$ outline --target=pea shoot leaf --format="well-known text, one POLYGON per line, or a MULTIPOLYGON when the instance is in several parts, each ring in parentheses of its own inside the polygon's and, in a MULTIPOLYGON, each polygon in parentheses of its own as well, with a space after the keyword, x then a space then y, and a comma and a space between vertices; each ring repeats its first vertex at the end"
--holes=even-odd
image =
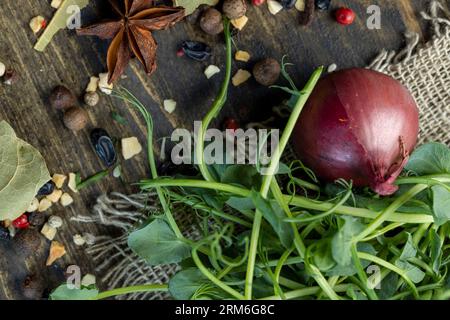
POLYGON ((441 266, 442 257, 443 253, 442 248, 442 243, 441 239, 438 234, 434 229, 430 229, 430 257, 432 264, 432 268, 435 273, 438 274, 441 266))
POLYGON ((286 248, 290 248, 293 243, 293 237, 294 239, 293 231, 289 223, 285 222, 286 216, 283 210, 275 200, 269 200, 265 199, 257 192, 253 190, 252 193, 252 199, 255 206, 257 208, 260 210, 263 216, 269 223, 272 227, 280 239, 282 245, 286 248))
POLYGON ((177 263, 190 256, 191 250, 190 246, 178 238, 173 231, 165 221, 161 219, 156 219, 144 227, 131 233, 128 238, 128 244, 130 248, 150 265, 177 263))
POLYGON ((83 287, 78 289, 76 288, 68 288, 67 284, 63 284, 56 288, 50 295, 50 299, 53 300, 89 300, 97 296, 99 292, 98 289, 89 287, 83 287))
POLYGON ((421 146, 416 149, 412 154, 405 168, 407 170, 412 171, 421 176, 426 175, 444 173, 450 173, 450 149, 446 145, 438 143, 429 143, 421 146))
POLYGON ((337 264, 343 266, 349 266, 352 262, 351 248, 353 240, 353 237, 360 233, 364 229, 364 225, 356 218, 347 216, 343 216, 340 220, 344 222, 342 226, 334 236, 332 240, 331 251, 332 249, 332 255, 337 264))
POLYGON ((209 281, 198 268, 189 268, 179 272, 172 277, 169 282, 169 291, 172 297, 178 300, 187 300, 191 299, 194 294, 201 286, 205 284, 209 281))
POLYGON ((44 184, 51 179, 44 160, 39 151, 24 141, 18 138, 9 124, 2 120, 0 123, 0 220, 14 220, 26 211, 33 199, 44 184))
MULTIPOLYGON (((352 276, 356 274, 357 272, 353 262, 348 265, 341 265, 337 264, 331 269, 326 272, 327 277, 328 276, 352 276)), ((376 255, 377 252, 374 247, 371 244, 362 242, 357 244, 357 248, 358 252, 364 252, 372 255, 376 255)), ((360 260, 361 264, 363 268, 367 268, 370 264, 370 261, 364 260, 360 260)))
POLYGON ((315 265, 322 271, 330 271, 336 268, 336 262, 333 258, 331 251, 331 238, 326 238, 317 241, 315 248, 313 252, 313 260, 315 265))
POLYGON ((433 197, 433 213, 434 221, 436 225, 440 226, 444 224, 450 220, 450 193, 447 189, 442 186, 437 185, 431 188, 433 197))
POLYGON ((256 168, 252 166, 248 165, 232 165, 227 167, 224 173, 221 178, 221 182, 229 184, 238 185, 251 189, 252 188, 259 189, 262 180, 256 168))
POLYGON ((409 262, 408 259, 415 258, 417 254, 417 250, 414 245, 410 234, 408 234, 408 239, 405 245, 399 258, 396 260, 395 265, 405 271, 407 276, 415 283, 421 282, 426 274, 417 267, 409 262))
POLYGON ((386 277, 382 279, 380 286, 380 290, 376 292, 380 299, 385 300, 389 299, 391 297, 395 294, 397 290, 397 286, 399 278, 398 274, 391 272, 386 277))

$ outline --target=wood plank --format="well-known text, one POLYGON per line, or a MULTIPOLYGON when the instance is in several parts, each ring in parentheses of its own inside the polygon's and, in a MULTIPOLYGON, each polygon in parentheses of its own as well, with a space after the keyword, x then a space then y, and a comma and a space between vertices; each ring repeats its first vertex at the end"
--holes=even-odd
MULTIPOLYGON (((0 119, 8 121, 20 136, 41 150, 52 173, 81 172, 84 177, 103 169, 102 165, 89 144, 89 133, 92 128, 101 127, 117 138, 137 135, 141 141, 145 141, 145 126, 139 115, 117 99, 102 96, 100 105, 88 109, 90 120, 89 128, 77 134, 68 131, 62 124, 62 114, 48 106, 48 96, 54 85, 65 84, 81 97, 89 77, 105 71, 105 59, 108 42, 91 37, 79 37, 67 30, 59 32, 43 54, 31 49, 37 38, 28 29, 28 21, 39 13, 50 19, 53 12, 46 0, 31 1, 17 0, 13 1, 0 1, 0 61, 15 68, 20 76, 20 82, 10 87, 0 84, 0 119), (129 122, 125 127, 116 123, 109 117, 112 110, 118 110, 129 122)), ((341 68, 366 65, 382 48, 399 49, 404 43, 403 33, 408 30, 422 31, 417 12, 426 8, 424 2, 419 0, 409 1, 363 0, 365 1, 341 1, 355 10, 359 17, 355 24, 346 28, 335 23, 330 12, 320 12, 310 28, 298 26, 295 10, 273 16, 264 8, 249 8, 250 23, 235 39, 236 46, 251 53, 253 58, 249 64, 235 63, 232 69, 245 68, 250 69, 257 60, 269 56, 279 59, 285 54, 295 65, 291 70, 296 83, 303 83, 315 67, 335 63, 341 68), (369 4, 379 4, 382 9, 382 30, 368 30, 365 23, 367 17, 366 10, 369 4)), ((132 62, 120 84, 129 89, 148 107, 155 121, 156 138, 169 136, 174 127, 192 128, 193 121, 201 119, 220 87, 220 75, 209 81, 202 74, 208 64, 216 64, 224 70, 224 47, 220 37, 207 36, 195 26, 182 22, 170 30, 153 33, 159 44, 158 55, 158 71, 151 77, 147 76, 136 61, 132 62), (175 53, 179 44, 186 39, 204 41, 213 47, 213 56, 209 62, 198 62, 176 57, 175 53), (178 101, 177 111, 170 115, 163 110, 162 101, 169 98, 178 101)), ((73 223, 69 218, 79 214, 88 214, 98 195, 112 191, 131 192, 137 189, 112 178, 104 181, 75 195, 75 204, 67 210, 56 206, 48 214, 59 214, 64 217, 65 225, 56 237, 68 247, 68 254, 51 269, 44 266, 48 244, 44 241, 40 250, 26 258, 15 254, 11 244, 0 244, 0 299, 24 298, 19 285, 29 273, 39 273, 50 290, 61 280, 64 268, 71 263, 81 266, 83 272, 91 272, 94 266, 85 253, 73 244, 72 237, 75 233, 90 232, 96 234, 106 234, 113 231, 99 226, 73 223)), ((230 89, 229 100, 215 124, 219 126, 224 117, 231 116, 244 122, 264 119, 270 113, 271 107, 285 98, 283 93, 262 87, 252 80, 240 87, 230 89)), ((134 182, 148 175, 144 153, 122 165, 126 181, 134 182)), ((106 8, 98 1, 94 1, 83 13, 83 24, 94 21, 106 8)))

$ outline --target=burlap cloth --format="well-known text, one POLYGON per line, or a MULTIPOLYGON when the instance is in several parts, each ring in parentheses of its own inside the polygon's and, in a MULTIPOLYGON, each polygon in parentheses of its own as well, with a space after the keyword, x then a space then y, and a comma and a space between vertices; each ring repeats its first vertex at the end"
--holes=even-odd
MULTIPOLYGON (((450 145, 450 13, 444 0, 431 0, 429 13, 422 12, 422 17, 431 22, 433 29, 433 38, 424 45, 419 45, 419 35, 414 33, 406 33, 407 47, 399 52, 383 50, 367 68, 376 70, 388 74, 402 82, 412 93, 420 109, 421 124, 420 143, 431 141, 437 141, 450 145)), ((150 283, 167 283, 171 277, 178 269, 178 265, 167 265, 155 267, 150 267, 127 247, 127 236, 140 220, 145 220, 146 214, 142 213, 153 209, 157 210, 157 195, 140 194, 127 196, 117 193, 99 197, 92 216, 78 216, 72 220, 89 223, 99 223, 117 228, 123 232, 122 236, 115 238, 107 236, 98 236, 96 244, 86 249, 97 265, 96 272, 103 285, 110 289, 119 287, 150 283)), ((166 293, 160 293, 148 292, 125 295, 116 298, 121 299, 163 299, 171 297, 166 293)), ((183 211, 184 214, 178 214, 177 221, 181 227, 192 225, 190 215, 183 211)))

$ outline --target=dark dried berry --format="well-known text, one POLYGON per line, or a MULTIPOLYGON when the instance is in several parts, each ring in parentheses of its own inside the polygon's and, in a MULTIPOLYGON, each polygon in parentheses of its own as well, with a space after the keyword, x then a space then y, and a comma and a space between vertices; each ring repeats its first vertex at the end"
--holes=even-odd
POLYGON ((331 0, 315 0, 315 6, 318 10, 322 10, 322 11, 326 10, 330 10, 329 9, 331 5, 331 0))
POLYGON ((211 48, 207 45, 204 43, 196 41, 184 41, 181 48, 182 48, 186 56, 187 56, 192 59, 199 61, 203 61, 207 59, 211 56, 211 48))
POLYGON ((311 24, 314 18, 315 8, 315 0, 305 0, 305 11, 301 12, 299 12, 299 19, 300 25, 307 26, 311 24))
POLYGON ((290 9, 294 7, 297 1, 298 0, 281 0, 279 1, 281 5, 282 5, 284 9, 290 9))
POLYGON ((76 106, 77 102, 77 99, 70 89, 64 86, 61 85, 54 88, 49 98, 49 101, 52 107, 59 110, 66 110, 71 108, 72 107, 76 106))
POLYGON ((39 189, 37 196, 45 196, 49 195, 54 192, 55 186, 54 182, 50 180, 39 189))
POLYGON ((223 13, 230 19, 237 19, 245 15, 247 10, 247 5, 245 0, 225 0, 223 4, 222 9, 223 13))
POLYGON ((217 9, 213 8, 208 8, 210 9, 205 10, 202 15, 200 19, 200 26, 203 31, 208 34, 212 35, 216 35, 222 32, 223 32, 223 20, 222 15, 217 9))
POLYGON ((29 214, 28 215, 28 221, 31 227, 41 227, 45 222, 46 218, 44 214, 40 212, 33 212, 29 214))
POLYGON ((8 229, 3 227, 4 226, 0 225, 0 241, 6 241, 10 240, 10 234, 8 229))
POLYGON ((276 83, 279 77, 281 71, 281 67, 277 60, 272 58, 268 58, 262 60, 255 64, 253 71, 253 75, 256 81, 261 84, 265 86, 270 86, 276 83))
POLYGON ((92 131, 90 136, 91 142, 98 156, 107 167, 114 165, 117 159, 117 154, 114 145, 113 141, 106 131, 100 128, 97 128, 92 131))

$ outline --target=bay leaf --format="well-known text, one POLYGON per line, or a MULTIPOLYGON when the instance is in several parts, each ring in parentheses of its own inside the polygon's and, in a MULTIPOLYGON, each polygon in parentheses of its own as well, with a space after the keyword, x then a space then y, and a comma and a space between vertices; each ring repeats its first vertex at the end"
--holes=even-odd
POLYGON ((13 220, 23 214, 41 187, 51 178, 43 158, 39 151, 24 141, 18 138, 9 124, 4 121, 0 121, 0 221, 8 219, 13 220))
POLYGON ((200 5, 205 4, 211 6, 215 6, 220 1, 218 0, 174 0, 174 5, 177 6, 184 7, 185 9, 185 14, 186 16, 192 14, 200 5))

